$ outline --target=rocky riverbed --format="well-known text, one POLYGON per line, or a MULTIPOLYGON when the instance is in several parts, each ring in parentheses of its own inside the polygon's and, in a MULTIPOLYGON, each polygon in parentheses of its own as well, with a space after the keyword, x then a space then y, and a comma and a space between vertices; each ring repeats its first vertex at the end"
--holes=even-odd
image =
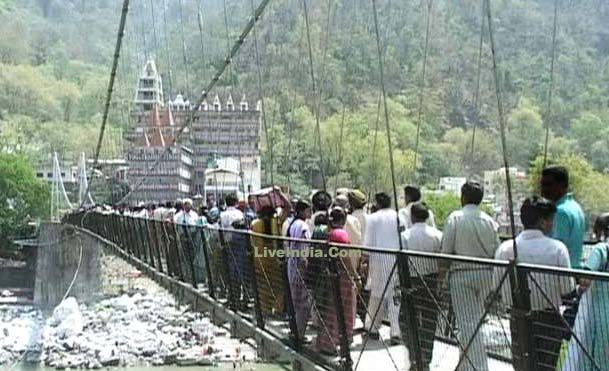
POLYGON ((72 368, 83 368, 92 369, 111 366, 152 365, 214 365, 224 362, 232 362, 243 366, 256 362, 256 353, 250 342, 244 343, 230 337, 226 329, 215 326, 205 316, 177 303, 170 294, 122 261, 108 255, 104 260, 104 292, 100 299, 90 303, 79 303, 73 298, 68 298, 49 314, 32 307, 0 306, 0 364, 9 364, 17 362, 34 362, 59 369, 72 368))

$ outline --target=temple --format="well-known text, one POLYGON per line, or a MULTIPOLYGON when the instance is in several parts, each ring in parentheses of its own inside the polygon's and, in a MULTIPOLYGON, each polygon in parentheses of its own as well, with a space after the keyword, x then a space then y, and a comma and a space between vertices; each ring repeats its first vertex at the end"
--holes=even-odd
POLYGON ((129 166, 127 180, 133 191, 129 199, 129 203, 148 202, 158 202, 199 195, 208 199, 217 199, 229 192, 236 192, 242 197, 261 188, 260 139, 260 103, 250 104, 247 93, 220 88, 207 96, 198 106, 182 94, 176 94, 175 98, 164 101, 162 78, 153 60, 149 60, 143 68, 137 84, 133 110, 130 115, 132 124, 125 134, 125 138, 128 143, 127 160, 129 166), (218 173, 225 172, 236 173, 238 180, 231 187, 224 187, 215 180, 218 173), (178 135, 181 125, 187 125, 182 134, 178 135), (223 169, 224 164, 231 164, 230 169, 223 169))

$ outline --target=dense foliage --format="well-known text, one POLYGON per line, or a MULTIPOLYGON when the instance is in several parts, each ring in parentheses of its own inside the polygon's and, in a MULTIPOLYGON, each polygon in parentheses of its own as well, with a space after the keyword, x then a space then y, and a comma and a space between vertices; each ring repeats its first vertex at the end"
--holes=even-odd
MULTIPOLYGON (((265 179, 269 183, 272 171, 276 182, 288 182, 301 193, 325 179, 328 186, 358 186, 367 190, 390 189, 386 122, 391 126, 397 181, 402 184, 414 181, 434 189, 440 176, 482 176, 484 170, 496 169, 502 165, 495 92, 491 68, 488 27, 483 27, 481 69, 477 66, 481 29, 481 4, 480 0, 434 1, 425 83, 421 82, 428 2, 378 0, 389 112, 388 121, 379 102, 379 74, 375 35, 370 0, 308 1, 310 36, 317 90, 313 92, 302 0, 274 0, 219 84, 250 92, 250 97, 265 96, 265 121, 270 136, 263 142, 265 179), (416 172, 414 166, 417 126, 420 122, 421 135, 416 172), (478 111, 475 103, 477 74, 481 74, 478 111), (321 152, 316 129, 317 116, 321 127, 321 152), (474 126, 476 130, 474 151, 471 146, 474 126)), ((557 161, 576 159, 583 169, 580 182, 604 181, 609 164, 609 32, 609 2, 601 0, 579 2, 560 0, 552 109, 548 107, 554 0, 492 0, 501 92, 506 112, 509 163, 524 170, 538 164, 544 148, 545 126, 550 126, 549 156, 557 161)), ((100 121, 122 0, 0 0, 0 94, 1 150, 25 155, 33 161, 47 160, 54 149, 67 158, 92 147, 100 121)), ((252 12, 251 0, 178 1, 155 0, 132 3, 110 119, 115 132, 129 125, 129 110, 138 71, 146 59, 154 56, 163 74, 167 92, 184 92, 195 101, 252 12)), ((591 212, 609 208, 604 198, 589 196, 577 186, 591 212)), ((117 135, 104 143, 104 148, 117 147, 117 135)))
POLYGON ((32 167, 26 158, 14 155, 0 153, 0 193, 3 197, 0 201, 0 250, 6 247, 10 240, 15 237, 23 237, 27 232, 27 222, 47 216, 49 209, 49 186, 36 178, 32 167))

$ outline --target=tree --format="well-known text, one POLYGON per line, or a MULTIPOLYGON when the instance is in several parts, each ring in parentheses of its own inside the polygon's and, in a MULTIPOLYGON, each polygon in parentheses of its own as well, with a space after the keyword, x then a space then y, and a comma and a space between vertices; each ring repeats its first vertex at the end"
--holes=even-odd
POLYGON ((577 146, 579 150, 588 155, 591 155, 592 146, 601 139, 606 138, 609 134, 609 126, 607 122, 603 122, 602 118, 591 112, 585 112, 571 122, 571 129, 574 138, 577 142, 577 146))
POLYGON ((48 216, 50 196, 48 184, 36 178, 34 171, 27 159, 21 156, 8 154, 0 154, 0 192, 3 196, 0 202, 0 248, 6 248, 12 239, 21 235, 26 231, 27 223, 34 218, 48 216))
POLYGON ((436 224, 439 229, 443 229, 445 223, 450 213, 461 208, 461 203, 460 198, 458 195, 451 193, 445 193, 437 194, 435 193, 425 194, 424 201, 427 204, 434 214, 436 224))
POLYGON ((542 120, 538 107, 531 101, 525 98, 521 98, 516 108, 510 114, 507 121, 507 150, 510 161, 510 165, 526 168, 532 159, 533 160, 541 150, 544 136, 542 120))

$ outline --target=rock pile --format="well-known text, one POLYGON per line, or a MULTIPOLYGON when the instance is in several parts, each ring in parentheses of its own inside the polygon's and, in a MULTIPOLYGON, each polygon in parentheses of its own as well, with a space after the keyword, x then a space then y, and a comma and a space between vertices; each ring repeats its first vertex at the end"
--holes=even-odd
POLYGON ((41 363, 58 369, 71 368, 95 369, 110 366, 124 366, 145 364, 156 365, 176 364, 181 365, 211 365, 223 362, 254 362, 256 357, 255 350, 247 344, 240 344, 239 340, 230 338, 226 330, 212 324, 203 314, 190 311, 188 307, 179 305, 167 292, 157 287, 152 288, 150 279, 138 278, 136 282, 131 282, 127 293, 106 298, 91 304, 78 303, 74 298, 69 298, 62 303, 45 319, 42 313, 34 308, 0 307, 0 364, 10 363, 22 360, 41 363))

